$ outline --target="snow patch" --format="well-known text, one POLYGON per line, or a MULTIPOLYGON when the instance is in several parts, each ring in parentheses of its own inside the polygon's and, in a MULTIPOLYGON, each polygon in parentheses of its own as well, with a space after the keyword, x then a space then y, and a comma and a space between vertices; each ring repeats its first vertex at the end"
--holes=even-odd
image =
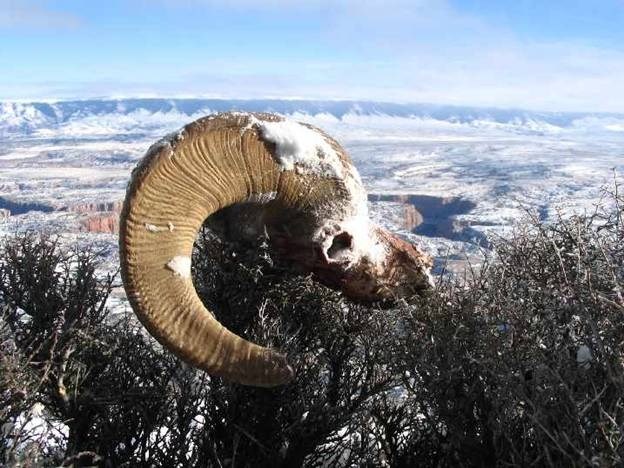
MULTIPOLYGON (((244 112, 231 112, 231 115, 239 117, 246 118, 247 120, 247 124, 239 130, 242 137, 248 130, 250 130, 254 127, 260 127, 263 123, 252 114, 244 112)), ((217 116, 210 116, 209 119, 215 117, 217 116)))
POLYGON ((250 194, 245 201, 245 202, 249 203, 264 204, 268 203, 274 200, 277 196, 277 192, 273 191, 272 192, 258 193, 254 194, 250 194))
POLYGON ((247 117, 247 125, 241 129, 242 133, 254 127, 259 129, 262 139, 275 145, 276 158, 283 170, 294 170, 298 173, 310 173, 342 180, 347 193, 347 203, 339 200, 340 216, 329 219, 316 233, 314 237, 322 244, 325 251, 330 247, 334 237, 344 231, 352 237, 352 244, 347 258, 352 265, 364 258, 376 263, 382 262, 386 255, 385 247, 378 240, 368 215, 367 195, 360 177, 355 167, 343 161, 322 133, 301 123, 289 120, 273 122, 262 121, 251 114, 240 114, 247 117))
POLYGON ((174 145, 178 142, 184 140, 184 127, 179 129, 166 135, 148 148, 147 154, 152 154, 156 152, 160 151, 164 148, 168 148, 172 150, 174 145))
POLYGON ((147 231, 156 233, 166 231, 172 231, 176 228, 175 227, 172 222, 168 222, 166 226, 158 226, 153 224, 147 223, 145 223, 145 228, 147 231))
POLYGON ((241 129, 241 134, 254 127, 258 128, 262 139, 267 142, 275 144, 276 150, 275 156, 282 169, 288 171, 296 170, 300 173, 313 173, 329 177, 344 178, 343 164, 338 155, 324 136, 319 132, 301 123, 289 120, 275 121, 263 121, 250 114, 247 114, 248 124, 241 129))
POLYGON ((161 231, 164 230, 164 229, 157 226, 153 224, 147 223, 145 223, 145 228, 147 231, 156 233, 161 231))
POLYGON ((262 122, 260 126, 262 137, 267 141, 276 144, 276 156, 283 170, 294 170, 296 165, 311 172, 338 178, 343 178, 343 165, 339 157, 322 134, 304 125, 297 122, 285 120, 278 122, 262 122))
POLYGON ((174 275, 183 278, 189 278, 191 275, 191 258, 187 256, 174 256, 165 266, 172 271, 174 275))

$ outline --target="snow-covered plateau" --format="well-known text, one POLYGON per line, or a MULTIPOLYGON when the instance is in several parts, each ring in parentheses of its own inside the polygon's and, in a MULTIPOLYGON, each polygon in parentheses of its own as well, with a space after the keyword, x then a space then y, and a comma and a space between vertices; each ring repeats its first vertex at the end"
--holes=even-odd
POLYGON ((54 103, 0 103, 0 232, 12 232, 22 229, 45 230, 61 234, 73 242, 95 242, 109 253, 108 268, 115 268, 117 217, 132 168, 154 141, 188 122, 211 113, 230 110, 280 113, 288 117, 316 125, 340 141, 352 157, 369 193, 370 212, 375 220, 422 245, 441 261, 449 258, 453 261, 488 247, 488 236, 503 233, 528 210, 532 210, 543 220, 551 219, 559 213, 591 211, 601 196, 601 189, 613 182, 614 172, 624 172, 624 114, 555 113, 413 104, 342 101, 164 99, 74 100, 54 103))

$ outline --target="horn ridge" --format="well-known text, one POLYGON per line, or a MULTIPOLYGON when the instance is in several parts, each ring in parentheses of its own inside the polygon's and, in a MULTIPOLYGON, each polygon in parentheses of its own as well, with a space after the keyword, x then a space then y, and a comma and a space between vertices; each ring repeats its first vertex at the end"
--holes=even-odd
POLYGON ((282 171, 267 147, 255 131, 241 131, 248 120, 240 115, 227 114, 202 119, 186 126, 178 135, 153 146, 134 171, 129 185, 120 220, 120 254, 122 278, 131 304, 141 322, 157 340, 184 360, 214 375, 247 385, 272 386, 285 383, 293 377, 293 371, 282 355, 244 340, 223 327, 203 305, 194 288, 190 273, 190 260, 196 233, 209 215, 226 206, 243 201, 253 194, 279 192, 282 171), (168 229, 147 229, 147 226, 173 226, 168 229))

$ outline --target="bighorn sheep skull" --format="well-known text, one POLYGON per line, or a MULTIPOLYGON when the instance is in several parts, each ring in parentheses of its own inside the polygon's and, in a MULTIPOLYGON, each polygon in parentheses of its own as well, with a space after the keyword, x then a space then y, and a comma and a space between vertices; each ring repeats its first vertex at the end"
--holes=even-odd
POLYGON ((191 278, 191 255, 197 232, 206 218, 222 209, 241 210, 241 233, 267 232, 271 243, 281 255, 313 273, 321 282, 340 289, 349 297, 363 301, 374 301, 413 294, 430 286, 431 259, 412 245, 371 224, 368 219, 366 194, 356 169, 338 143, 318 129, 269 114, 225 113, 200 119, 184 127, 180 132, 153 145, 133 173, 121 215, 120 253, 123 282, 133 309, 151 334, 185 361, 210 373, 244 384, 270 387, 288 382, 294 375, 284 356, 272 350, 251 343, 226 330, 203 305, 196 293, 191 278))

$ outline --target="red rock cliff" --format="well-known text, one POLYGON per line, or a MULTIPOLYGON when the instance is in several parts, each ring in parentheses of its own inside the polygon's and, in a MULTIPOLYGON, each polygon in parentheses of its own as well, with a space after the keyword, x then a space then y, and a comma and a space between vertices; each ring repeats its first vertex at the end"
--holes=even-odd
POLYGON ((101 214, 92 215, 88 217, 81 222, 81 229, 82 231, 98 233, 106 233, 117 234, 119 229, 119 213, 99 213, 101 214))

